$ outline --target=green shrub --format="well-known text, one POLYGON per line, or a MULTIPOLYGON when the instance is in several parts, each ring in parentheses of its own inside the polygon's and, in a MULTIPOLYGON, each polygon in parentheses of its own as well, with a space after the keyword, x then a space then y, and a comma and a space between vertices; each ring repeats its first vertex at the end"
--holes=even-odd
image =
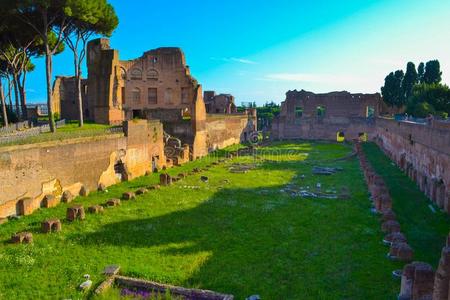
POLYGON ((424 118, 428 116, 430 114, 435 114, 435 110, 433 106, 427 102, 420 102, 415 105, 412 113, 415 117, 424 118))

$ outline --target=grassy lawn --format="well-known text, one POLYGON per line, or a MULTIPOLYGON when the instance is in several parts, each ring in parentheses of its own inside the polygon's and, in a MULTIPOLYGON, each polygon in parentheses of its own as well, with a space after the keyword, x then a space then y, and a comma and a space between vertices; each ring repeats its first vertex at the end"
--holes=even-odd
POLYGON ((450 219, 448 215, 440 211, 419 189, 416 184, 408 177, 373 143, 366 143, 363 148, 369 160, 376 172, 384 178, 390 191, 393 201, 393 209, 396 214, 402 230, 406 236, 415 253, 414 259, 432 264, 436 268, 440 258, 442 248, 445 244, 446 238, 449 233, 450 227, 450 219), (429 205, 433 206, 436 212, 434 212, 430 209, 429 205))
POLYGON ((38 135, 26 137, 19 140, 14 141, 5 143, 0 143, 0 147, 10 146, 15 145, 21 145, 38 143, 58 140, 60 141, 68 139, 96 136, 110 134, 107 130, 114 126, 85 122, 83 127, 79 127, 77 122, 68 122, 67 124, 57 129, 56 133, 46 132, 48 133, 42 133, 38 135))
MULTIPOLYGON (((104 279, 101 273, 106 264, 119 264, 124 275, 189 287, 201 288, 234 294, 238 300, 257 293, 264 299, 394 299, 399 290, 399 281, 391 279, 391 271, 401 266, 386 259, 387 247, 383 245, 378 217, 371 215, 367 189, 356 158, 335 162, 331 160, 348 155, 352 148, 346 145, 299 142, 275 143, 257 155, 256 168, 246 173, 230 173, 229 168, 232 163, 254 164, 255 160, 249 156, 236 157, 230 162, 214 166, 210 170, 189 177, 161 190, 152 191, 132 202, 125 202, 119 207, 106 209, 102 215, 87 215, 86 220, 70 223, 63 221, 62 233, 46 235, 40 233, 40 222, 51 217, 65 218, 67 203, 51 209, 41 210, 32 215, 0 226, 0 298, 9 299, 75 299, 90 297, 77 291, 77 287, 83 280, 83 274, 90 274, 95 286, 104 279), (324 191, 347 187, 351 193, 350 200, 294 197, 284 191, 289 183, 294 188, 309 186, 312 190, 319 181, 324 191), (6 242, 12 233, 25 230, 33 231, 34 245, 13 245, 6 242), (311 171, 314 165, 339 166, 345 170, 330 176, 313 175, 311 171), (200 180, 201 174, 210 177, 206 184, 200 180)), ((157 183, 159 174, 154 174, 111 187, 105 192, 96 192, 85 198, 78 198, 73 202, 87 205, 101 203, 110 198, 120 196, 122 192, 157 183)), ((167 171, 173 175, 209 164, 214 158, 205 158, 167 171)))

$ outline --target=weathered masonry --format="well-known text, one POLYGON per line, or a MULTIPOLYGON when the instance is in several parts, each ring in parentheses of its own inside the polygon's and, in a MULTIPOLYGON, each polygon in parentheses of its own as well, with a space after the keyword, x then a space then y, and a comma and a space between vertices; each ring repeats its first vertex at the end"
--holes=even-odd
MULTIPOLYGON (((222 113, 221 119, 223 123, 229 123, 233 130, 228 132, 225 125, 219 134, 223 141, 208 141, 209 137, 213 136, 206 125, 210 122, 203 96, 202 87, 191 74, 183 52, 180 48, 159 48, 145 52, 141 57, 130 60, 119 60, 119 50, 111 49, 108 39, 103 38, 90 41, 87 48, 87 59, 88 77, 82 84, 83 111, 84 117, 97 123, 112 124, 120 124, 125 120, 130 120, 135 118, 160 120, 166 133, 178 140, 182 146, 189 145, 191 159, 206 155, 208 151, 215 148, 207 145, 216 145, 227 144, 231 140, 237 142, 244 141, 244 137, 256 130, 256 115, 252 109, 244 113, 237 113, 234 105, 232 96, 220 97, 214 103, 214 112, 222 113), (234 127, 238 122, 239 128, 234 127), (241 120, 236 123, 237 117, 241 120)), ((62 118, 71 119, 78 115, 78 105, 70 95, 74 95, 74 82, 69 78, 58 77, 54 86, 55 106, 60 113, 62 118)), ((217 129, 213 134, 217 136, 217 129)))
POLYGON ((131 121, 124 124, 124 133, 111 134, 103 136, 83 138, 64 141, 58 141, 0 148, 0 218, 12 215, 26 215, 41 207, 48 207, 43 198, 50 195, 54 196, 57 202, 61 201, 64 192, 69 193, 73 196, 85 194, 90 190, 96 190, 101 185, 106 187, 127 180, 142 176, 156 168, 162 168, 167 162, 164 153, 164 149, 162 125, 159 121, 131 121))
POLYGON ((347 139, 354 139, 364 134, 369 134, 373 133, 374 117, 378 115, 381 109, 381 96, 378 94, 351 94, 347 92, 334 92, 326 94, 315 94, 309 91, 288 91, 286 95, 286 100, 282 103, 280 116, 272 122, 272 136, 277 139, 293 139, 297 138, 314 139, 324 139, 335 140, 339 134, 347 139))
POLYGON ((300 139, 351 140, 369 139, 376 142, 385 152, 395 162, 417 183, 421 190, 441 208, 450 214, 450 123, 434 121, 430 124, 421 124, 410 122, 398 122, 392 119, 380 117, 387 110, 379 94, 351 94, 347 92, 334 92, 326 94, 316 94, 303 91, 289 91, 286 95, 286 100, 282 104, 280 116, 273 121, 272 128, 272 139, 300 139))
POLYGON ((431 125, 427 125, 404 122, 397 122, 389 119, 377 118, 375 130, 375 141, 398 166, 407 173, 409 177, 417 183, 421 190, 441 208, 450 214, 450 124, 435 122, 431 125))

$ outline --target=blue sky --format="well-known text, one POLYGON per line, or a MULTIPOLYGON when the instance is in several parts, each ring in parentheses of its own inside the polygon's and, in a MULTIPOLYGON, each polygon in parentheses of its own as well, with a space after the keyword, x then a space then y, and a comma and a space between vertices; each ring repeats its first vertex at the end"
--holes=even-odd
MULTIPOLYGON (((163 46, 177 46, 184 50, 188 64, 194 77, 202 84, 204 89, 236 95, 237 103, 252 101, 262 104, 268 101, 282 102, 287 90, 304 89, 319 92, 346 90, 353 92, 378 92, 388 72, 404 67, 408 61, 418 62, 433 59, 440 59, 444 82, 450 83, 450 0, 408 0, 324 1, 282 0, 272 1, 250 0, 189 0, 156 1, 142 0, 125 1, 111 0, 121 22, 111 38, 112 47, 120 50, 120 59, 131 59, 142 55, 144 51, 163 46)), ((43 59, 35 60, 36 70, 30 74, 27 89, 29 102, 45 102, 45 76, 43 59)), ((67 51, 55 57, 54 75, 73 75, 71 51, 67 51)))

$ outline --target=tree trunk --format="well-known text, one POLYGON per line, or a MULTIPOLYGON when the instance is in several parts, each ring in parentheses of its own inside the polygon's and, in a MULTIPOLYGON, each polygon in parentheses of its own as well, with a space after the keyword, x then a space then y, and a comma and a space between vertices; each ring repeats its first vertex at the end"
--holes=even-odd
POLYGON ((47 49, 46 58, 45 56, 46 65, 46 69, 47 91, 47 98, 48 114, 50 130, 52 133, 56 132, 55 120, 54 119, 52 95, 52 82, 51 84, 52 76, 52 54, 47 49))
POLYGON ((26 74, 24 71, 22 82, 19 79, 18 81, 18 85, 20 97, 20 101, 22 112, 22 116, 23 120, 27 120, 27 116, 26 97, 25 83, 26 79, 26 74))
POLYGON ((79 127, 81 127, 84 125, 83 110, 82 96, 81 89, 81 69, 79 65, 79 61, 78 54, 76 49, 73 50, 74 54, 74 58, 75 74, 76 83, 75 84, 75 96, 77 100, 78 104, 79 116, 79 127))
POLYGON ((0 80, 0 100, 2 105, 2 109, 3 115, 4 126, 8 126, 8 120, 6 106, 6 101, 4 93, 3 86, 1 79, 0 80))
POLYGON ((15 101, 15 112, 18 119, 22 118, 21 117, 19 105, 19 100, 18 83, 17 76, 15 75, 13 75, 13 86, 15 101))

